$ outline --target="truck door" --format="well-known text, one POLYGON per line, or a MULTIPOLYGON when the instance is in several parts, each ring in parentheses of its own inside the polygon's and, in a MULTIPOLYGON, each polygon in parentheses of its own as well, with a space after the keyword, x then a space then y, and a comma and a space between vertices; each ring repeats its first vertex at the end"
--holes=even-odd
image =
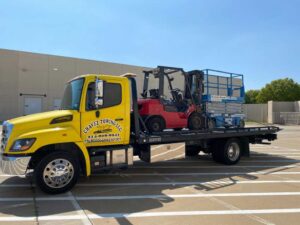
POLYGON ((120 144, 124 144, 125 140, 125 101, 122 97, 122 82, 119 80, 115 80, 112 78, 103 81, 103 102, 101 106, 95 106, 95 81, 88 82, 86 86, 85 107, 81 117, 81 132, 82 138, 85 143, 87 147, 92 146, 103 146, 120 144))

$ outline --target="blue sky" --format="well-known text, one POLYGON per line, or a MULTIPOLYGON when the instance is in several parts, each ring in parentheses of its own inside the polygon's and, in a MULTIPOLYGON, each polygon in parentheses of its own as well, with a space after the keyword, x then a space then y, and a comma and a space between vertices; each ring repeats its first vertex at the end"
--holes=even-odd
POLYGON ((290 77, 300 83, 300 1, 264 0, 212 0, 208 1, 196 0, 151 0, 147 1, 139 0, 19 0, 0 0, 0 48, 28 51, 58 55, 153 67, 157 65, 165 65, 181 67, 187 69, 199 69, 210 68, 240 73, 244 73, 246 89, 260 88, 272 80, 285 77, 290 77))

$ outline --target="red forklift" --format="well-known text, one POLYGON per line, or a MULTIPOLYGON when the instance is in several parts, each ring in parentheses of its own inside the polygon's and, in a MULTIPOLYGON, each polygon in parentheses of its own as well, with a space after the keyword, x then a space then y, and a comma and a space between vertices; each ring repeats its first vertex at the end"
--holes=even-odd
POLYGON ((160 132, 166 129, 173 129, 178 131, 184 128, 187 128, 191 130, 199 130, 205 128, 205 117, 202 108, 202 99, 204 72, 197 70, 186 72, 181 68, 159 66, 152 70, 144 71, 144 80, 143 91, 141 94, 142 98, 138 100, 138 105, 139 113, 145 126, 145 129, 152 133, 155 132, 160 132))

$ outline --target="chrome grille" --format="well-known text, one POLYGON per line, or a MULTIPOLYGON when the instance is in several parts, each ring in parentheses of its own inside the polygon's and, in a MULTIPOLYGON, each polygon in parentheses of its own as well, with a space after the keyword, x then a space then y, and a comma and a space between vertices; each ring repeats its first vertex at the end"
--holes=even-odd
POLYGON ((6 121, 5 120, 2 127, 1 138, 0 136, 1 143, 0 150, 1 152, 5 151, 5 148, 7 144, 9 138, 13 128, 13 125, 6 121))
POLYGON ((8 140, 7 135, 7 127, 4 125, 3 124, 1 135, 1 152, 3 152, 7 143, 7 138, 8 140))

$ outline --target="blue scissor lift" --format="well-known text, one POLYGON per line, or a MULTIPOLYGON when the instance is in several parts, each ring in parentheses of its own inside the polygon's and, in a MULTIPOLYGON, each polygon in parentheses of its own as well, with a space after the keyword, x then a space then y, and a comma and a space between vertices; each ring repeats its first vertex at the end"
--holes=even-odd
POLYGON ((245 116, 243 113, 243 105, 245 97, 244 80, 243 75, 239 74, 209 69, 203 70, 204 74, 204 90, 202 100, 204 111, 208 120, 208 125, 210 128, 217 127, 244 127, 245 123, 245 116))

